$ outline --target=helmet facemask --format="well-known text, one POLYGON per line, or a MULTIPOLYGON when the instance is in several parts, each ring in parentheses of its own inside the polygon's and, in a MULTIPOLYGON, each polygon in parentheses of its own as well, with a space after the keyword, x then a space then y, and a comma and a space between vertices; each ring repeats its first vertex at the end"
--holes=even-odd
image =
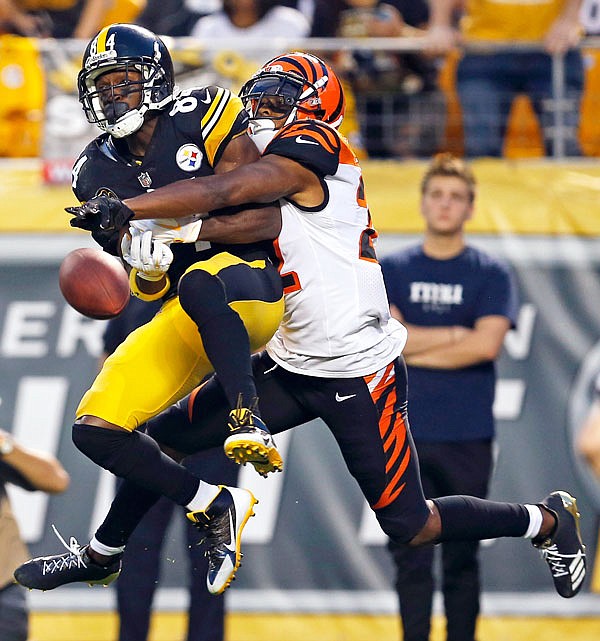
POLYGON ((318 57, 308 53, 298 52, 290 52, 276 57, 267 62, 242 88, 240 96, 252 119, 271 119, 278 129, 297 120, 318 120, 335 128, 339 127, 344 117, 345 103, 342 85, 332 68, 318 57))
POLYGON ((291 73, 273 72, 260 72, 241 89, 240 96, 252 120, 267 118, 276 121, 283 121, 280 126, 284 126, 299 118, 309 118, 320 119, 323 113, 320 107, 317 88, 299 75, 291 73), (267 107, 270 115, 261 115, 261 107, 267 107))

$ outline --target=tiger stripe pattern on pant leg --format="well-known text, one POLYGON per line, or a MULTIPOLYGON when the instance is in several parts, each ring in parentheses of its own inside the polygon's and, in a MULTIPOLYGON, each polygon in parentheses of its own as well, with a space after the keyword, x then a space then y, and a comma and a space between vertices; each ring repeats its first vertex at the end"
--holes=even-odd
POLYGON ((403 477, 411 458, 411 451, 407 438, 407 400, 398 406, 396 387, 394 362, 374 374, 364 377, 379 414, 379 428, 386 458, 386 473, 390 479, 379 499, 371 508, 378 509, 385 507, 394 501, 406 486, 403 477))

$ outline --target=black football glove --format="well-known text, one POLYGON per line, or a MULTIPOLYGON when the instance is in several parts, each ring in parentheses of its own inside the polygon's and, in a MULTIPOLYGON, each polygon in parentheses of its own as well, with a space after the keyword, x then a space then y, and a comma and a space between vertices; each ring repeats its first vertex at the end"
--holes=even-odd
POLYGON ((107 232, 118 232, 127 225, 129 221, 134 216, 134 212, 125 205, 121 200, 105 196, 98 196, 77 207, 65 207, 65 211, 75 216, 70 221, 71 226, 94 232, 100 231, 107 232))
POLYGON ((114 230, 106 231, 98 229, 91 232, 91 234, 94 239, 102 248, 106 252, 114 256, 119 257, 120 232, 114 230))

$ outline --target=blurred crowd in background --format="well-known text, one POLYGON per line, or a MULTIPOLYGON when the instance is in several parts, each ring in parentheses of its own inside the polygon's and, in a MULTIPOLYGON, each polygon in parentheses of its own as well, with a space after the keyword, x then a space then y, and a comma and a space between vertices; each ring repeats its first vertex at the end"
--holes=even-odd
MULTIPOLYGON (((79 105, 69 106, 61 94, 74 94, 83 41, 89 39, 104 25, 114 22, 135 22, 163 36, 174 37, 174 59, 184 85, 214 82, 239 89, 237 78, 245 78, 264 61, 306 38, 342 39, 377 38, 379 44, 373 48, 332 45, 314 52, 328 59, 345 80, 349 107, 344 131, 362 158, 426 158, 441 150, 471 157, 483 155, 512 157, 569 156, 597 156, 600 152, 600 130, 593 117, 595 97, 600 94, 600 54, 593 47, 580 52, 579 39, 596 31, 597 0, 547 0, 558 12, 569 9, 577 20, 577 37, 570 37, 563 48, 548 46, 541 36, 563 43, 556 29, 539 24, 539 55, 548 55, 548 67, 561 60, 551 54, 565 54, 567 72, 560 76, 568 91, 557 104, 566 105, 557 122, 552 99, 542 92, 534 97, 527 86, 512 85, 494 107, 488 100, 489 122, 473 123, 482 131, 495 132, 496 140, 489 137, 485 144, 470 144, 463 121, 465 95, 457 87, 466 39, 449 39, 431 22, 435 0, 159 0, 0 0, 0 157, 72 156, 55 140, 63 131, 54 117, 77 113, 79 105), (235 45, 244 39, 265 43, 255 51, 235 45), (558 150, 547 137, 555 135, 558 125, 565 137, 558 150), (219 51, 206 45, 210 41, 222 43, 219 51), (389 50, 380 43, 383 37, 390 40, 389 50), (64 38, 67 47, 55 42, 64 38)), ((461 21, 475 3, 464 0, 440 3, 451 7, 447 25, 460 35, 461 21)), ((500 31, 489 39, 507 42, 500 31)), ((492 100, 494 94, 490 88, 482 93, 492 100)), ((72 146, 78 150, 89 134, 72 146)), ((529 40, 525 32, 515 42, 529 40)), ((549 87, 555 79, 547 77, 549 87)))

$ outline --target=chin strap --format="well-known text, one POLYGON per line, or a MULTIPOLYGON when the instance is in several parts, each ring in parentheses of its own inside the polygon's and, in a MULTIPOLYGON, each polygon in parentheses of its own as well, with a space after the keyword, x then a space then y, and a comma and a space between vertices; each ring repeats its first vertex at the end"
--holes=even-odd
POLYGON ((251 120, 249 124, 249 134, 260 153, 262 154, 277 132, 275 128, 274 123, 271 119, 265 118, 251 120))
POLYGON ((148 110, 146 106, 142 106, 141 108, 137 108, 130 111, 120 118, 119 121, 111 125, 105 122, 104 129, 115 138, 124 138, 139 130, 144 123, 144 115, 148 110))

